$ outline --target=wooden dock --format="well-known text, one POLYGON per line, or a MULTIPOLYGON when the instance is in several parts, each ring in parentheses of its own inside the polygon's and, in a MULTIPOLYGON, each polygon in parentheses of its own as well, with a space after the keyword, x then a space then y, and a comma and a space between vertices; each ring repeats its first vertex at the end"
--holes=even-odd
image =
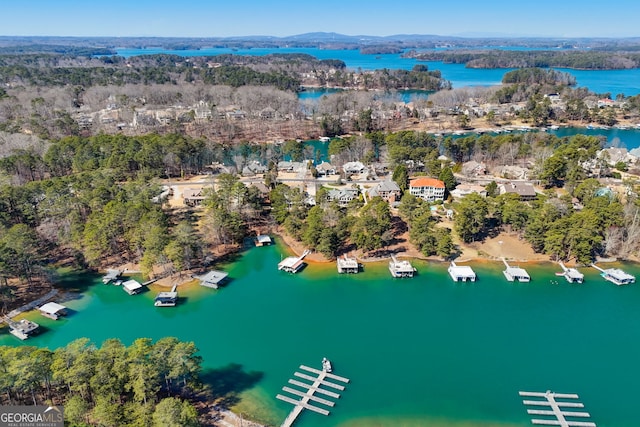
POLYGON ((281 389, 297 398, 293 398, 283 394, 279 394, 275 397, 295 406, 281 425, 283 427, 291 427, 295 421, 304 409, 319 413, 326 416, 330 414, 330 410, 313 405, 314 403, 323 405, 330 408, 334 408, 335 402, 322 397, 319 397, 315 394, 321 394, 337 400, 340 396, 338 393, 321 388, 321 386, 329 387, 341 391, 345 389, 343 385, 328 381, 328 379, 346 384, 349 383, 349 379, 321 370, 316 369, 300 364, 299 369, 307 373, 295 372, 294 376, 310 381, 312 383, 306 383, 293 379, 289 379, 288 383, 301 389, 297 389, 286 386, 281 389))
POLYGON ((550 418, 535 418, 531 420, 532 424, 541 425, 567 427, 596 427, 595 422, 574 420, 575 418, 588 420, 591 416, 588 412, 580 411, 568 411, 563 408, 584 408, 583 404, 576 401, 580 397, 576 394, 571 394, 555 393, 550 391, 542 392, 534 392, 520 391, 519 395, 523 397, 533 397, 539 399, 533 400, 523 400, 524 406, 540 406, 549 407, 549 409, 527 409, 527 414, 545 416, 550 418))

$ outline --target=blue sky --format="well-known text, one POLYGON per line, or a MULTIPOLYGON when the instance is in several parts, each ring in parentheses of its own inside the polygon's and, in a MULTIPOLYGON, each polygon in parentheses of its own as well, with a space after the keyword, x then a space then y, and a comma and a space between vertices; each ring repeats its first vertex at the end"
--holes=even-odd
POLYGON ((381 35, 404 34, 538 36, 577 37, 625 37, 640 36, 640 0, 537 0, 531 1, 509 0, 441 0, 437 1, 351 0, 290 1, 278 0, 108 0, 10 0, 2 2, 1 13, 0 35, 105 36, 168 36, 201 37, 264 35, 284 36, 316 31, 335 32, 352 35, 381 35))

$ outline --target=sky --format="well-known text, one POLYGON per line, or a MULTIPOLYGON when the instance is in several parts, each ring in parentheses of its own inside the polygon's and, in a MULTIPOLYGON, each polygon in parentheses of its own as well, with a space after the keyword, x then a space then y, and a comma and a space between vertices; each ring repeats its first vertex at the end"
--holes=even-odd
POLYGON ((286 36, 312 32, 334 32, 350 35, 367 35, 424 34, 471 36, 611 37, 640 37, 640 0, 536 0, 532 1, 512 0, 367 0, 321 0, 317 1, 249 0, 18 0, 1 2, 0 36, 92 36, 217 37, 259 35, 286 36))

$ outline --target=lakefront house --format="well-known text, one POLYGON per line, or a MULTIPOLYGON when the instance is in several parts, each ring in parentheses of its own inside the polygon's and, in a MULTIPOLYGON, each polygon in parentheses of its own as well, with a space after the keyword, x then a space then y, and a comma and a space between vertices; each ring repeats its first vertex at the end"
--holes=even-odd
POLYGON ((425 177, 421 177, 411 180, 409 183, 410 194, 419 197, 428 202, 443 201, 445 194, 445 185, 443 181, 437 179, 425 177))

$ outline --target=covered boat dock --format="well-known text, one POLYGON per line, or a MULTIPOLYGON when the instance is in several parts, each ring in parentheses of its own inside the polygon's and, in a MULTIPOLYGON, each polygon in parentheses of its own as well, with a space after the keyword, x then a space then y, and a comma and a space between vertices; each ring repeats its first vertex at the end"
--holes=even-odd
POLYGON ((359 273, 359 265, 355 257, 349 257, 345 254, 342 256, 337 258, 337 267, 338 273, 359 273))
POLYGON ((228 273, 221 271, 213 270, 201 276, 196 276, 197 279, 200 280, 200 285, 203 286, 215 289, 218 289, 222 282, 228 277, 228 273))
POLYGON ((452 261, 449 266, 448 271, 450 275, 454 281, 465 281, 463 282, 470 281, 475 282, 477 277, 476 274, 472 268, 468 266, 458 266, 452 261))
POLYGON ((43 316, 50 318, 54 320, 58 320, 62 316, 66 315, 68 309, 64 306, 53 302, 49 302, 38 308, 38 309, 43 316))
POLYGON ((515 281, 524 282, 530 282, 531 279, 527 271, 521 268, 517 267, 511 267, 504 258, 502 258, 503 263, 504 263, 506 268, 503 273, 507 280, 511 282, 515 281))
POLYGON ((141 292, 144 286, 137 281, 132 279, 126 281, 122 283, 123 290, 129 294, 129 295, 133 295, 137 294, 141 292))

